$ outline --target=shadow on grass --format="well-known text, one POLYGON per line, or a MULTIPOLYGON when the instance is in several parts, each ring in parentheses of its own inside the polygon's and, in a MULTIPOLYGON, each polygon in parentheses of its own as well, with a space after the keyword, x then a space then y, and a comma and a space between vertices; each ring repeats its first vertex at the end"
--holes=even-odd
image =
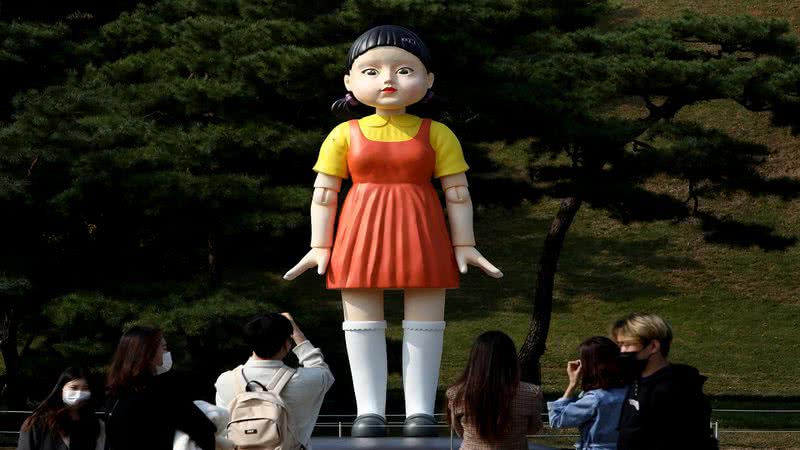
MULTIPOLYGON (((645 297, 654 298, 678 294, 667 282, 643 275, 681 269, 693 269, 701 267, 700 263, 690 258, 661 254, 669 250, 670 242, 664 237, 631 240, 617 237, 595 236, 582 229, 572 229, 568 235, 560 258, 553 304, 553 312, 570 312, 570 298, 586 297, 608 302, 625 302, 645 297)), ((491 231, 485 222, 479 234, 479 250, 505 272, 504 278, 496 280, 487 277, 474 267, 462 280, 462 288, 449 293, 447 320, 464 320, 479 319, 495 309, 530 314, 536 279, 536 269, 549 220, 534 217, 514 218, 499 211, 494 211, 484 219, 490 223, 491 231)))

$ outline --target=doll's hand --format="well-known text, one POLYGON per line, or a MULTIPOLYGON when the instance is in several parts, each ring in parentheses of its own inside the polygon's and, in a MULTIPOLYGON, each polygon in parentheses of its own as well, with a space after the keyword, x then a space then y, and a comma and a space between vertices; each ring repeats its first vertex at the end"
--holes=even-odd
POLYGON ((311 250, 302 258, 300 262, 286 273, 283 277, 286 280, 292 280, 312 267, 316 266, 319 275, 325 274, 331 253, 331 248, 311 248, 311 250))
POLYGON ((455 246, 454 250, 457 264, 460 271, 463 274, 467 273, 468 264, 480 267, 486 274, 494 278, 499 278, 503 277, 503 273, 493 265, 485 258, 480 254, 474 246, 455 246))

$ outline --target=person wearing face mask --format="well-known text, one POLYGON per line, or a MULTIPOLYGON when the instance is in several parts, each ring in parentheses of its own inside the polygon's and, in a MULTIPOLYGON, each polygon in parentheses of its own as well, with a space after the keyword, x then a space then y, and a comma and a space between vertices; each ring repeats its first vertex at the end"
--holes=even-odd
POLYGON ((197 446, 204 450, 214 450, 216 427, 195 405, 192 399, 168 372, 172 369, 172 358, 161 330, 153 328, 135 326, 122 336, 110 366, 107 381, 107 437, 109 450, 172 450, 177 430, 185 432, 197 446))
POLYGON ((22 425, 17 450, 102 450, 105 442, 104 426, 95 413, 96 399, 99 394, 94 387, 92 374, 88 369, 69 367, 61 374, 53 390, 22 425))
POLYGON ((619 425, 618 450, 704 449, 718 449, 718 441, 713 438, 710 426, 710 404, 703 392, 703 385, 707 378, 701 375, 697 369, 687 365, 669 363, 668 356, 673 336, 672 327, 662 318, 654 314, 633 313, 615 322, 611 328, 610 335, 620 347, 620 355, 623 364, 632 381, 623 404, 619 425))

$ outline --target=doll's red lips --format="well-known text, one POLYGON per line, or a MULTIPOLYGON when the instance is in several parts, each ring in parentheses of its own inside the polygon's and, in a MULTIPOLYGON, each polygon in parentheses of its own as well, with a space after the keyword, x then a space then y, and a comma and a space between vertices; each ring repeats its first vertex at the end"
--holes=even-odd
POLYGON ((398 90, 392 87, 387 87, 383 89, 382 92, 387 92, 392 93, 397 91, 398 90))

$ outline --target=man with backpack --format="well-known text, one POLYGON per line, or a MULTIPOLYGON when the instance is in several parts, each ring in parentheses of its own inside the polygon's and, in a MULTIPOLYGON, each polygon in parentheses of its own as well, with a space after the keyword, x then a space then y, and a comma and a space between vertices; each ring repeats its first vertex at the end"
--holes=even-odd
POLYGON ((324 359, 321 351, 310 344, 289 313, 270 313, 252 319, 243 328, 245 339, 253 353, 245 364, 221 374, 216 383, 216 404, 228 409, 231 414, 231 422, 228 427, 229 437, 238 447, 256 450, 280 450, 311 449, 310 440, 324 397, 335 380, 324 359), (291 350, 297 356, 301 367, 294 369, 285 365, 282 361, 291 350), (292 343, 297 345, 292 349, 292 343))
POLYGON ((620 347, 623 364, 630 376, 631 382, 623 405, 619 426, 618 450, 669 450, 678 449, 701 450, 718 450, 718 442, 712 435, 710 424, 710 402, 703 392, 703 385, 706 379, 696 368, 687 365, 671 363, 667 360, 674 333, 668 322, 654 314, 633 313, 615 322, 611 329, 611 336, 620 347))

